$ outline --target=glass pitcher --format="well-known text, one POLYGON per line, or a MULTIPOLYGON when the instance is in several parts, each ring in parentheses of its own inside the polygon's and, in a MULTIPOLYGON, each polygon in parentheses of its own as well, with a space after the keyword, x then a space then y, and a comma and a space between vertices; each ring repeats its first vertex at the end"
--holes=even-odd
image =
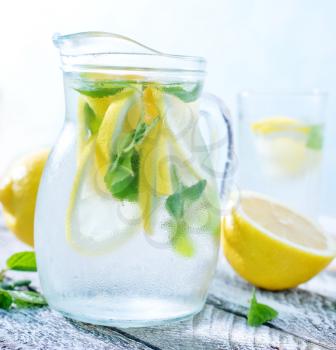
POLYGON ((35 222, 35 245, 41 285, 50 307, 69 317, 89 323, 127 327, 151 325, 186 318, 200 311, 204 304, 208 288, 215 271, 219 246, 221 205, 228 186, 226 180, 232 157, 232 136, 230 123, 225 108, 219 99, 212 95, 201 96, 205 72, 205 61, 201 58, 162 54, 123 36, 107 33, 89 32, 63 36, 55 35, 54 42, 60 51, 65 88, 66 114, 64 127, 46 165, 38 195, 35 222))

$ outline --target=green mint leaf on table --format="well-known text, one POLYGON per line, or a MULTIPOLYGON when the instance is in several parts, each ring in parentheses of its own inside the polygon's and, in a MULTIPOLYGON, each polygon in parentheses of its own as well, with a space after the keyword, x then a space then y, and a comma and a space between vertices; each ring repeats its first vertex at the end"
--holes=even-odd
POLYGON ((192 89, 187 89, 187 88, 180 84, 169 85, 163 86, 163 91, 167 93, 175 96, 182 100, 184 102, 191 102, 197 100, 197 99, 200 95, 202 90, 202 83, 198 82, 199 83, 195 83, 192 89))
POLYGON ((21 252, 13 254, 10 258, 8 258, 6 262, 8 270, 9 269, 19 271, 29 271, 36 272, 37 270, 35 253, 31 251, 27 251, 25 252, 21 252))
POLYGON ((255 289, 254 288, 253 292, 249 310, 248 315, 248 325, 251 326, 257 327, 267 322, 272 320, 278 316, 278 312, 269 306, 265 304, 258 303, 255 293, 255 289))
POLYGON ((13 290, 18 287, 26 287, 30 286, 31 282, 31 280, 17 280, 19 281, 7 282, 0 282, 0 289, 9 290, 13 290))
POLYGON ((32 306, 36 305, 41 306, 47 305, 47 303, 45 299, 40 293, 31 291, 8 291, 8 292, 12 298, 13 302, 19 306, 23 305, 28 306, 28 304, 32 306))
POLYGON ((0 309, 2 309, 9 310, 13 302, 12 296, 10 295, 8 291, 2 290, 0 290, 0 309))
POLYGON ((0 293, 0 309, 8 310, 12 307, 20 308, 25 307, 39 306, 48 305, 42 294, 38 293, 35 289, 30 286, 31 280, 26 279, 14 281, 12 281, 5 276, 6 271, 10 270, 25 271, 36 271, 36 262, 35 253, 31 251, 26 252, 21 252, 13 254, 11 257, 7 259, 7 268, 1 270, 0 293))
POLYGON ((315 150, 321 150, 323 146, 323 126, 321 125, 313 125, 315 126, 311 126, 308 136, 308 139, 306 144, 307 148, 309 148, 315 150))
POLYGON ((20 287, 26 287, 30 286, 31 282, 31 280, 25 279, 26 280, 21 280, 15 281, 11 284, 15 287, 13 288, 20 287))

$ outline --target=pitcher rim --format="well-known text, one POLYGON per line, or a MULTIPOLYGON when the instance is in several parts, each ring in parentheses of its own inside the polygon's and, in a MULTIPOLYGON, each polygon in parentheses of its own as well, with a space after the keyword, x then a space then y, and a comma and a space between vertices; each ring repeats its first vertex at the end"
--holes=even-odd
POLYGON ((59 33, 53 34, 53 43, 60 51, 62 66, 67 66, 80 67, 83 69, 93 68, 108 69, 116 69, 133 70, 179 72, 184 71, 190 73, 196 73, 200 74, 205 73, 206 61, 203 57, 197 56, 170 54, 153 49, 133 39, 123 35, 102 31, 87 31, 68 34, 63 35, 59 33), (97 61, 101 61, 107 56, 111 57, 127 58, 133 62, 142 62, 138 64, 116 64, 110 63, 108 59, 104 60, 107 64, 94 63, 93 57, 97 61), (113 50, 113 40, 124 41, 124 44, 132 45, 136 52, 132 52, 124 50, 113 50))

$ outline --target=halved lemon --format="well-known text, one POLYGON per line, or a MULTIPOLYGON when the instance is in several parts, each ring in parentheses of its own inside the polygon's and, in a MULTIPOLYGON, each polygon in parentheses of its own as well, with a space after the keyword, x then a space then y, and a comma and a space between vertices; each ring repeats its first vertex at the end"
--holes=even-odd
POLYGON ((251 283, 259 287, 271 290, 280 290, 294 287, 310 279, 327 266, 335 256, 335 241, 309 219, 279 203, 259 194, 251 192, 241 192, 239 202, 230 215, 224 219, 223 224, 224 255, 237 273, 251 283))

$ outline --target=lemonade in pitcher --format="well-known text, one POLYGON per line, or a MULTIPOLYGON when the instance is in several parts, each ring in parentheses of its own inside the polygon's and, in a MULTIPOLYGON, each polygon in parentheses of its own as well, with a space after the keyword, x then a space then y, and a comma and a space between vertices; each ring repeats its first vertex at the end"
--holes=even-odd
POLYGON ((126 326, 153 324, 188 317, 201 309, 216 265, 220 230, 220 194, 224 183, 222 177, 229 161, 223 152, 220 172, 209 142, 213 140, 200 124, 201 115, 221 121, 223 130, 222 137, 228 132, 224 125, 220 108, 210 101, 207 108, 202 106, 201 95, 204 73, 201 59, 166 55, 160 55, 156 52, 121 54, 133 60, 137 58, 137 68, 121 61, 117 64, 113 61, 117 55, 111 53, 115 40, 134 42, 118 36, 102 33, 83 33, 55 39, 56 45, 61 49, 66 95, 66 120, 64 128, 48 162, 39 192, 36 219, 36 250, 42 289, 51 307, 73 318, 93 323, 126 326), (188 63, 192 67, 168 68, 163 65, 188 63), (159 67, 147 59, 159 59, 159 67))

